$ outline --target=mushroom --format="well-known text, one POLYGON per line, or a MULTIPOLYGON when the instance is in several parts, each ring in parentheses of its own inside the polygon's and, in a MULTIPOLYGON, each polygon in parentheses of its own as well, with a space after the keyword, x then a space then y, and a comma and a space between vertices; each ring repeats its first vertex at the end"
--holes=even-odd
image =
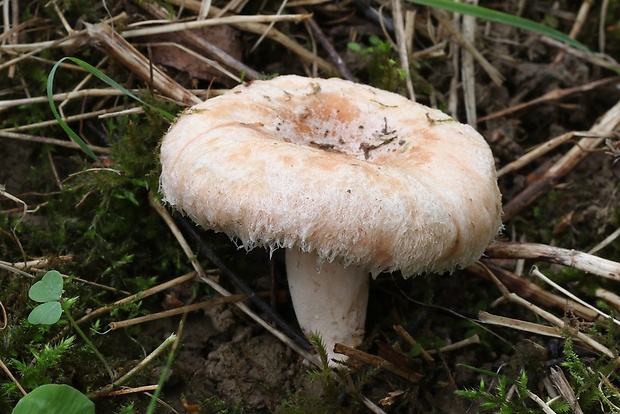
POLYGON ((457 122, 442 112, 414 102, 396 94, 338 79, 316 79, 290 75, 244 84, 184 111, 170 128, 161 144, 162 175, 159 182, 165 201, 207 229, 225 233, 247 250, 260 246, 270 249, 285 248, 288 283, 298 323, 305 333, 319 332, 332 359, 334 343, 358 346, 363 338, 370 275, 399 271, 405 277, 418 274, 451 272, 476 261, 501 228, 501 196, 498 188, 493 157, 485 139, 471 127, 457 122))

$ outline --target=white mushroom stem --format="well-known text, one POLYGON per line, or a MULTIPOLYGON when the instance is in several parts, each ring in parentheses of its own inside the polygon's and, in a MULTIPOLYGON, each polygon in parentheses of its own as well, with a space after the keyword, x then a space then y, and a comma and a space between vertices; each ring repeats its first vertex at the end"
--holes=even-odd
POLYGON ((333 353, 334 343, 340 343, 352 347, 358 346, 363 338, 368 299, 369 281, 369 272, 354 266, 344 267, 337 263, 319 262, 316 253, 305 253, 294 248, 286 250, 286 262, 287 274, 290 292, 297 320, 305 335, 318 331, 325 344, 331 366, 335 365, 331 359, 345 360, 346 356, 333 353))

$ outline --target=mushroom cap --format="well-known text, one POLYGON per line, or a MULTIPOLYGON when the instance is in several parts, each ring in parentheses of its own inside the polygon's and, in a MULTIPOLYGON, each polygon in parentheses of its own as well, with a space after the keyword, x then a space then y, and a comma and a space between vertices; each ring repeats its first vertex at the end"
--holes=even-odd
POLYGON ((380 272, 400 270, 404 276, 430 272, 439 273, 468 265, 477 260, 501 228, 501 196, 497 184, 493 156, 484 138, 471 127, 457 122, 442 112, 414 102, 396 94, 339 79, 317 79, 289 75, 242 85, 184 111, 171 127, 161 143, 162 172, 160 185, 164 200, 205 228, 226 233, 248 250, 258 246, 271 248, 298 248, 306 252, 316 252, 320 260, 365 268, 374 275, 380 272))

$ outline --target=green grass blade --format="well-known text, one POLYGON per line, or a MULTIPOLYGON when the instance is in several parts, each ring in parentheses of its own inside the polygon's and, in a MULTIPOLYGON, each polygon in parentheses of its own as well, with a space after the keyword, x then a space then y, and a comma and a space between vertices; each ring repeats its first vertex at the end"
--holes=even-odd
POLYGON ((102 165, 101 161, 88 146, 69 126, 60 116, 53 99, 53 84, 56 72, 61 63, 66 60, 70 60, 110 86, 120 91, 127 96, 137 101, 143 105, 158 112, 170 121, 174 120, 175 116, 166 111, 160 109, 146 102, 92 65, 80 59, 73 57, 65 57, 56 62, 48 76, 47 87, 47 93, 49 104, 54 115, 59 124, 72 140, 78 144, 82 150, 92 158, 99 164, 102 165))
POLYGON ((47 87, 47 91, 48 101, 53 114, 61 127, 74 142, 76 142, 85 153, 95 160, 99 165, 104 166, 97 156, 88 146, 69 126, 62 118, 58 112, 53 97, 53 81, 59 65, 68 58, 61 58, 53 67, 48 76, 47 87))
POLYGON ((469 15, 490 21, 504 24, 512 26, 537 33, 567 44, 587 53, 593 55, 593 54, 586 46, 563 33, 559 31, 539 23, 527 19, 497 11, 483 7, 461 3, 450 0, 407 0, 410 2, 426 6, 444 9, 452 12, 469 15))

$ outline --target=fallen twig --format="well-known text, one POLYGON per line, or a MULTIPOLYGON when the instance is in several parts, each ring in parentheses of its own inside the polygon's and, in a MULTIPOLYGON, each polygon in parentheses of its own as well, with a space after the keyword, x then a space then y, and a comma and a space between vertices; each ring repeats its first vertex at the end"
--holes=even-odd
POLYGON ((427 353, 432 355, 433 354, 443 353, 452 351, 468 346, 481 343, 478 334, 473 335, 460 341, 455 342, 451 344, 443 346, 439 348, 427 350, 427 353))
POLYGON ((391 0, 392 10, 392 18, 393 18, 396 43, 400 61, 401 68, 405 73, 405 80, 406 86, 410 100, 415 101, 416 99, 411 77, 409 59, 407 48, 407 39, 405 36, 405 26, 403 17, 401 0, 391 0))
POLYGON ((140 362, 118 379, 88 396, 90 398, 95 398, 104 396, 118 387, 119 387, 128 381, 143 369, 151 362, 157 358, 170 346, 175 342, 177 337, 175 334, 172 334, 167 338, 154 350, 140 362))
POLYGON ((244 294, 233 294, 233 295, 217 297, 209 300, 179 307, 156 313, 153 313, 143 316, 121 321, 113 321, 108 324, 110 330, 114 330, 134 325, 148 322, 169 317, 187 313, 202 309, 218 306, 222 304, 240 302, 248 299, 248 296, 244 294))
POLYGON ((445 12, 437 8, 431 8, 432 13, 453 37, 454 41, 470 53, 495 84, 500 85, 503 83, 504 78, 501 74, 475 47, 471 42, 464 38, 463 34, 461 33, 452 26, 445 12))
POLYGON ((560 135, 549 140, 539 146, 498 170, 497 174, 498 178, 510 173, 514 172, 522 168, 561 145, 575 138, 605 138, 611 136, 611 134, 605 134, 603 135, 580 131, 572 131, 560 135))
POLYGON ((515 293, 511 293, 497 277, 489 269, 485 269, 496 286, 507 300, 511 302, 519 305, 527 309, 561 329, 572 337, 582 342, 594 350, 604 355, 620 364, 620 358, 616 355, 611 350, 594 339, 575 328, 571 326, 563 320, 543 309, 526 300, 515 293))
POLYGON ((584 414, 579 404, 578 399, 575 394, 570 384, 566 378, 561 368, 557 367, 550 367, 550 376, 551 380, 555 387, 570 406, 571 410, 574 414, 584 414))
POLYGON ((177 32, 198 28, 219 25, 229 25, 249 23, 282 22, 286 21, 295 22, 301 22, 311 17, 311 14, 297 15, 253 15, 241 16, 243 15, 230 16, 185 22, 160 24, 156 26, 142 29, 125 30, 122 37, 127 38, 150 35, 177 32))
POLYGON ((489 257, 493 258, 516 259, 532 259, 545 261, 571 267, 603 277, 615 281, 620 282, 620 263, 609 260, 571 249, 566 249, 543 244, 533 243, 505 242, 496 242, 489 245, 485 253, 489 257))
POLYGON ((617 319, 603 312, 597 308, 587 303, 566 289, 554 282, 541 272, 540 272, 535 265, 530 273, 562 293, 566 296, 597 313, 600 316, 606 319, 610 320, 617 325, 620 325, 620 321, 617 319))
POLYGON ((577 316, 586 320, 591 321, 596 320, 597 314, 590 309, 570 299, 551 293, 537 285, 527 278, 520 277, 511 272, 497 267, 490 264, 484 265, 478 262, 466 268, 468 271, 481 278, 488 280, 498 279, 509 291, 512 291, 535 303, 542 304, 558 311, 563 312, 569 309, 577 316), (490 268, 494 278, 489 277, 490 268))
POLYGON ((122 305, 137 299, 142 299, 149 296, 177 285, 190 280, 196 277, 196 272, 191 272, 184 275, 160 284, 141 292, 126 297, 115 302, 111 305, 101 307, 87 314, 78 320, 75 321, 78 325, 101 316, 101 315, 105 314, 122 305))
POLYGON ((545 336, 560 338, 562 337, 561 331, 558 327, 540 324, 492 314, 481 310, 478 314, 478 321, 486 324, 507 327, 513 329, 545 336))
POLYGON ((483 117, 478 118, 478 122, 482 122, 508 115, 515 112, 519 111, 538 104, 559 100, 571 95, 582 93, 604 86, 612 85, 612 84, 620 82, 620 76, 614 76, 594 81, 586 84, 564 89, 558 88, 546 93, 539 97, 534 99, 490 114, 483 117))
POLYGON ((349 347, 339 343, 336 343, 334 347, 334 352, 340 354, 348 356, 350 359, 382 369, 386 370, 393 373, 414 383, 419 383, 424 376, 420 374, 390 362, 378 356, 369 354, 357 349, 349 347))
POLYGON ((183 87, 154 65, 136 49, 109 26, 104 24, 93 24, 85 23, 88 35, 94 40, 110 55, 123 64, 132 72, 152 87, 161 93, 178 102, 188 105, 193 105, 203 101, 183 87))

